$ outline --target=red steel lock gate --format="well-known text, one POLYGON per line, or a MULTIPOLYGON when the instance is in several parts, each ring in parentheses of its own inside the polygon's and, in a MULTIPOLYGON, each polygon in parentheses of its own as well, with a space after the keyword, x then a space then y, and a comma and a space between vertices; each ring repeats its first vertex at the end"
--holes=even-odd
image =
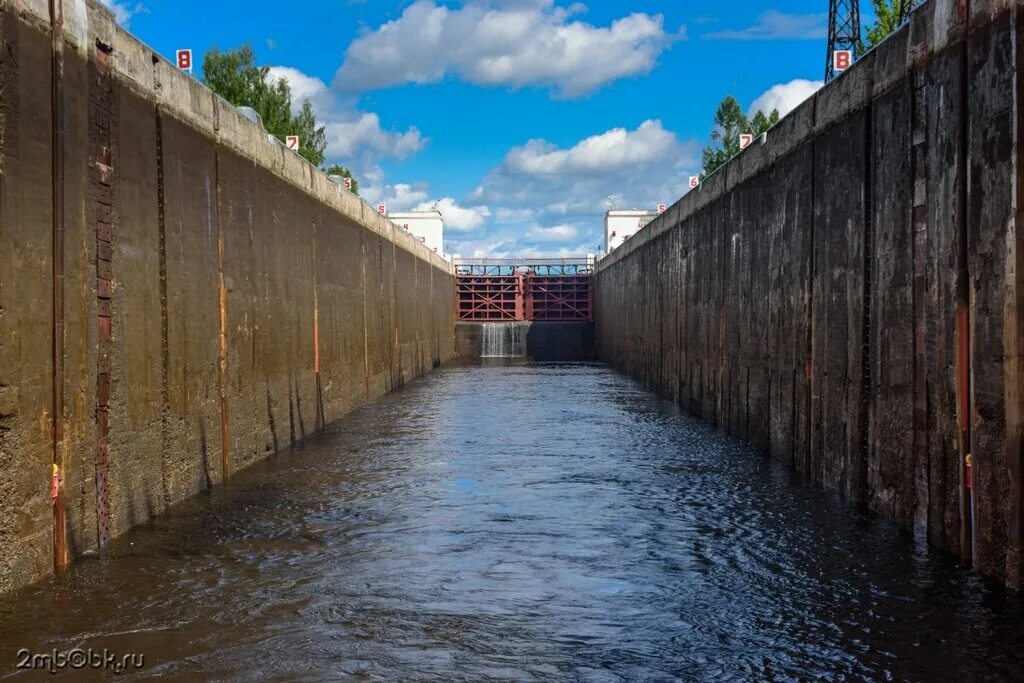
POLYGON ((592 295, 591 278, 594 263, 591 258, 561 259, 461 259, 456 261, 456 316, 458 320, 487 322, 510 321, 579 321, 592 319, 592 295))

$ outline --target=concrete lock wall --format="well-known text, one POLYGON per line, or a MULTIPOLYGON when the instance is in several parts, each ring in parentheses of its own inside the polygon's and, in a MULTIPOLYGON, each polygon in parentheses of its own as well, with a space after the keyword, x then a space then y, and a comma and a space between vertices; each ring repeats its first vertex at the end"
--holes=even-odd
POLYGON ((116 26, 108 11, 86 0, 1 1, 0 122, 0 593, 44 576, 61 560, 63 528, 68 558, 91 549, 172 505, 317 430, 320 426, 453 357, 454 277, 449 265, 255 126, 205 88, 116 26), (51 463, 60 465, 60 499, 51 503, 51 463))
POLYGON ((908 24, 770 130, 765 144, 752 145, 598 265, 595 286, 598 355, 698 415, 743 438, 827 487, 837 489, 1012 585, 1021 586, 1022 332, 1021 182, 1024 87, 1021 82, 1024 5, 1014 0, 934 0, 921 6, 908 24), (962 487, 966 454, 972 455, 973 504, 962 487))

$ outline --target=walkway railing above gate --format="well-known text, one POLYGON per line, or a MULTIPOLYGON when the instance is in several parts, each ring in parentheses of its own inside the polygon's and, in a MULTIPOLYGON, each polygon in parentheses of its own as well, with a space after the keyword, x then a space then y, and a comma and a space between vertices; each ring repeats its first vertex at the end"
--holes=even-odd
POLYGON ((579 257, 521 258, 469 258, 455 257, 454 262, 457 275, 513 275, 519 272, 530 272, 537 275, 588 275, 593 273, 595 261, 593 256, 579 257))

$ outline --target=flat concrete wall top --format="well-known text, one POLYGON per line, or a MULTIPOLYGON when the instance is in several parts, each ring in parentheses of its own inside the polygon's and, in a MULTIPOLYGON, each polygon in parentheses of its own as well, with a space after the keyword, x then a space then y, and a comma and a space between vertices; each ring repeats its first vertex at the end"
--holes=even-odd
MULTIPOLYGON (((455 273, 452 264, 380 215, 362 199, 332 181, 316 167, 283 145, 269 140, 266 131, 240 114, 236 109, 193 77, 183 72, 158 53, 117 25, 112 12, 95 0, 53 0, 58 21, 63 31, 65 48, 79 51, 87 60, 90 48, 98 42, 112 48, 113 76, 143 96, 159 105, 162 111, 192 126, 212 139, 269 170, 306 193, 427 262, 449 273, 455 273)), ((0 9, 12 6, 27 19, 48 29, 52 28, 50 0, 0 0, 0 9)))
POLYGON ((747 180, 773 165, 820 133, 841 121, 899 83, 912 68, 930 60, 951 44, 963 40, 969 32, 986 25, 995 17, 1015 5, 1024 5, 1024 0, 932 0, 917 7, 907 23, 862 57, 848 70, 823 87, 792 111, 768 132, 764 145, 756 142, 710 175, 695 189, 684 195, 665 212, 596 264, 596 270, 602 270, 626 258, 747 180))

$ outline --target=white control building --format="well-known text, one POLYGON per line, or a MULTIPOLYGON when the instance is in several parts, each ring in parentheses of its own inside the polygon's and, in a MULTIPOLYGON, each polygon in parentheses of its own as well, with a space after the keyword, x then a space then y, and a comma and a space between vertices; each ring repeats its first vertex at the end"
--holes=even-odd
POLYGON ((605 228, 604 251, 606 255, 621 245, 625 240, 633 235, 659 215, 659 211, 643 210, 618 210, 612 209, 607 212, 605 218, 605 228))
POLYGON ((426 211, 388 212, 387 216, 389 220, 408 231, 435 252, 443 256, 443 227, 444 223, 442 214, 436 210, 424 210, 426 211))

